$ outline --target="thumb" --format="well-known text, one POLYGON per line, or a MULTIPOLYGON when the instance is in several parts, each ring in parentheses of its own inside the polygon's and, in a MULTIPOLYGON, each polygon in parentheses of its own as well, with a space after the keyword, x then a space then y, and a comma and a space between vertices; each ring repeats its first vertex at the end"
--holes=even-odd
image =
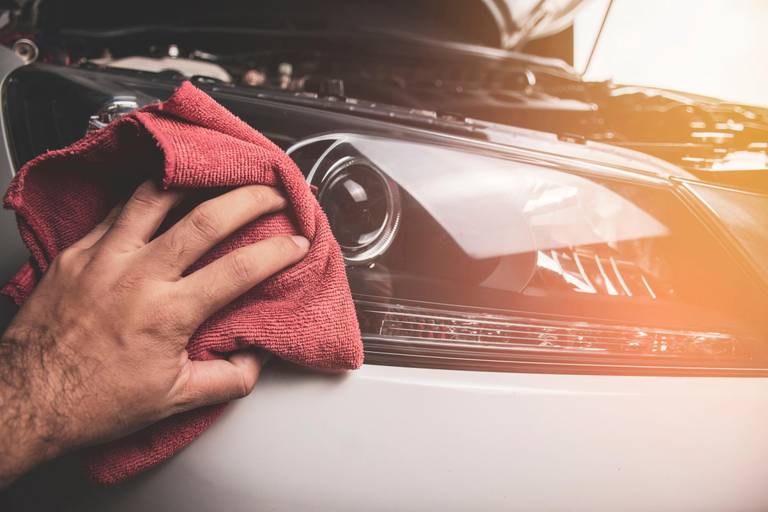
POLYGON ((257 381, 264 362, 264 356, 254 351, 241 351, 233 354, 226 360, 190 361, 190 377, 180 394, 177 404, 181 412, 204 406, 222 403, 247 396, 253 389, 257 381))

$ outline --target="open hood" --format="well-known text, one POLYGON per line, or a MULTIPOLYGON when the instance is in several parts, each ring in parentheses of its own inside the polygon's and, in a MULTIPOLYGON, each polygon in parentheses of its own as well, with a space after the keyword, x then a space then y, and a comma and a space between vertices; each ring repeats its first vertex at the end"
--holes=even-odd
POLYGON ((16 18, 36 27, 50 30, 116 30, 148 25, 148 19, 152 25, 196 28, 209 27, 238 29, 303 31, 308 30, 397 32, 441 40, 506 49, 520 49, 528 41, 556 33, 568 26, 582 0, 390 0, 386 1, 364 0, 262 0, 255 2, 246 0, 190 1, 169 0, 162 2, 143 0, 122 3, 118 8, 115 3, 101 0, 72 0, 65 2, 50 0, 0 0, 0 7, 15 8, 16 18))
POLYGON ((583 4, 585 0, 482 0, 487 8, 496 16, 500 37, 499 46, 505 49, 520 49, 529 41, 554 34, 563 30, 571 24, 579 7, 583 4))

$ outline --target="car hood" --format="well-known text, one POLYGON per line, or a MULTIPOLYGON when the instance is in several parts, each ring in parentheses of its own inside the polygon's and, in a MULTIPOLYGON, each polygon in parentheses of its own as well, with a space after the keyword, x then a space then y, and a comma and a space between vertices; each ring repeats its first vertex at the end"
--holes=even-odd
POLYGON ((494 13, 499 27, 500 41, 499 46, 505 49, 519 49, 528 41, 551 35, 560 32, 572 23, 579 7, 584 4, 584 0, 482 0, 482 2, 490 12, 494 13))
POLYGON ((209 27, 267 30, 310 30, 400 32, 447 41, 476 44, 503 49, 519 49, 528 41, 559 32, 570 24, 582 0, 390 0, 386 2, 367 0, 328 0, 322 3, 311 0, 263 0, 256 2, 241 0, 220 0, 209 2, 134 0, 116 8, 115 3, 98 0, 72 0, 67 2, 15 0, 21 11, 34 10, 34 24, 47 30, 90 29, 116 29, 152 25, 196 28, 209 27))

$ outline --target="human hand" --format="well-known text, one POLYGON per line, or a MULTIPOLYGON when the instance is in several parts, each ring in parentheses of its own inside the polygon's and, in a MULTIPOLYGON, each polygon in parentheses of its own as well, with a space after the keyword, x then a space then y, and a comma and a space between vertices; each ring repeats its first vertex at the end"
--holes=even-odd
POLYGON ((59 254, 0 340, 0 488, 41 461, 72 449, 120 437, 176 413, 245 396, 255 385, 261 366, 260 354, 250 351, 237 352, 227 360, 191 361, 185 349, 188 339, 209 316, 269 276, 302 259, 310 243, 302 237, 275 237, 236 250, 183 278, 182 273, 214 245, 239 228, 264 214, 285 208, 287 202, 275 189, 264 186, 244 186, 202 203, 163 234, 152 239, 168 212, 183 198, 180 191, 161 191, 151 181, 141 184, 122 209, 117 209, 80 241, 59 254))

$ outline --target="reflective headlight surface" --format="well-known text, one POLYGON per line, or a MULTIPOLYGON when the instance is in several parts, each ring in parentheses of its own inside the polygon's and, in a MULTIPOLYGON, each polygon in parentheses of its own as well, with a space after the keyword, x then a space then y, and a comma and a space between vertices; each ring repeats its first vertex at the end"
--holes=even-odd
POLYGON ((399 223, 400 213, 400 205, 398 188, 396 184, 370 162, 362 158, 340 158, 318 182, 318 199, 329 219, 347 262, 352 263, 364 263, 372 261, 384 253, 392 241, 399 223))
MULTIPOLYGON (((506 371, 571 372, 694 375, 768 375, 768 299, 768 197, 696 182, 690 174, 641 154, 600 145, 563 142, 547 134, 449 118, 353 100, 340 101, 202 82, 195 83, 288 151, 315 187, 344 253, 369 363, 506 371)), ((91 116, 106 104, 130 96, 142 105, 168 96, 178 83, 168 76, 113 70, 89 70, 40 64, 21 68, 5 83, 4 103, 11 150, 18 165, 48 149, 63 147, 84 135, 91 116)))
POLYGON ((765 295, 756 273, 746 265, 718 222, 706 214, 706 206, 688 187, 657 178, 576 161, 566 168, 502 152, 351 134, 335 134, 300 142, 289 151, 318 190, 318 196, 344 252, 369 361, 391 364, 517 371, 694 374, 765 374, 768 362, 763 344, 765 295))

